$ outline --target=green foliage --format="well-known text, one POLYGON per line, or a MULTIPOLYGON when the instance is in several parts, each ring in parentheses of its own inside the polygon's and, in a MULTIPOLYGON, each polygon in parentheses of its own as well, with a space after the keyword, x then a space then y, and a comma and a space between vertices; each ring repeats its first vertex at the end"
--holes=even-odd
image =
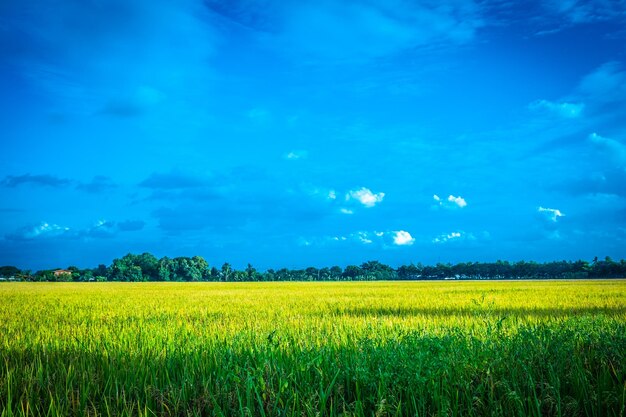
MULTIPOLYGON (((626 260, 615 261, 608 257, 603 260, 594 259, 592 263, 585 261, 559 261, 543 263, 521 261, 513 263, 498 260, 492 263, 471 262, 454 264, 446 263, 425 266, 421 264, 402 265, 395 269, 378 261, 372 260, 359 265, 348 265, 343 269, 337 266, 319 268, 292 269, 282 268, 277 270, 259 271, 250 264, 243 270, 237 270, 228 263, 224 263, 221 268, 211 267, 205 259, 199 256, 170 258, 166 257, 159 259, 149 253, 139 255, 129 254, 113 261, 110 267, 99 265, 96 269, 81 270, 76 267, 68 267, 71 276, 56 276, 49 270, 39 271, 32 276, 28 270, 16 275, 19 280, 40 281, 88 281, 94 276, 105 276, 110 281, 127 281, 131 282, 146 281, 213 281, 236 282, 273 281, 361 281, 471 279, 476 280, 503 279, 562 279, 615 278, 626 277, 626 260)), ((20 270, 14 267, 2 267, 7 274, 20 270)))
POLYGON ((80 415, 159 416, 622 416, 626 410, 626 282, 621 280, 597 281, 490 282, 238 283, 227 284, 193 283, 12 284, 0 286, 0 415, 5 416, 47 415, 51 417, 80 415))
POLYGON ((0 266, 0 277, 14 277, 22 273, 22 271, 18 268, 14 266, 0 266))

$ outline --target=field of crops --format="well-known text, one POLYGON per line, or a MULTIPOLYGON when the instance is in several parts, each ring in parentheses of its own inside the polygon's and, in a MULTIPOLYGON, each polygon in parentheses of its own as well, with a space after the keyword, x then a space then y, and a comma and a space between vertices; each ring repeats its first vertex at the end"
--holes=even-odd
POLYGON ((264 283, 7 283, 0 285, 0 408, 2 416, 27 415, 68 416, 76 415, 271 416, 489 416, 577 416, 626 416, 626 280, 603 281, 493 282, 264 283))

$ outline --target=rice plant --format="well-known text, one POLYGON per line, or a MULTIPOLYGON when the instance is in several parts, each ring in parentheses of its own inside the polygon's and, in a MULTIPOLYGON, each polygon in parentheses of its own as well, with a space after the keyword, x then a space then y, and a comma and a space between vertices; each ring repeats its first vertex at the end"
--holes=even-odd
POLYGON ((617 280, 601 281, 258 283, 15 283, 0 284, 0 416, 446 416, 626 416, 626 281, 617 280))

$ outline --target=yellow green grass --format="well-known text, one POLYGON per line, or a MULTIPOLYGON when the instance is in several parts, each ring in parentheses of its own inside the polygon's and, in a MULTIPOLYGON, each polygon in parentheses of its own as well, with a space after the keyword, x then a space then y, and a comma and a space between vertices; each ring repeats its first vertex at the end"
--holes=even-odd
POLYGON ((540 416, 626 416, 626 281, 599 281, 290 283, 10 283, 0 285, 0 408, 2 417, 29 415, 64 416, 155 416, 405 416, 540 416))

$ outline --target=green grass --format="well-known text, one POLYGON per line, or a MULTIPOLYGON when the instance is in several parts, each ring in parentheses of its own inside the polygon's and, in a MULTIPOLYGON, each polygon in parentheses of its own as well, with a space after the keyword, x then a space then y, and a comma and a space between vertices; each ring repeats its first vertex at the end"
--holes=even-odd
POLYGON ((123 416, 409 416, 626 416, 626 281, 603 281, 335 283, 137 283, 68 284, 8 283, 0 285, 0 416, 123 416))

